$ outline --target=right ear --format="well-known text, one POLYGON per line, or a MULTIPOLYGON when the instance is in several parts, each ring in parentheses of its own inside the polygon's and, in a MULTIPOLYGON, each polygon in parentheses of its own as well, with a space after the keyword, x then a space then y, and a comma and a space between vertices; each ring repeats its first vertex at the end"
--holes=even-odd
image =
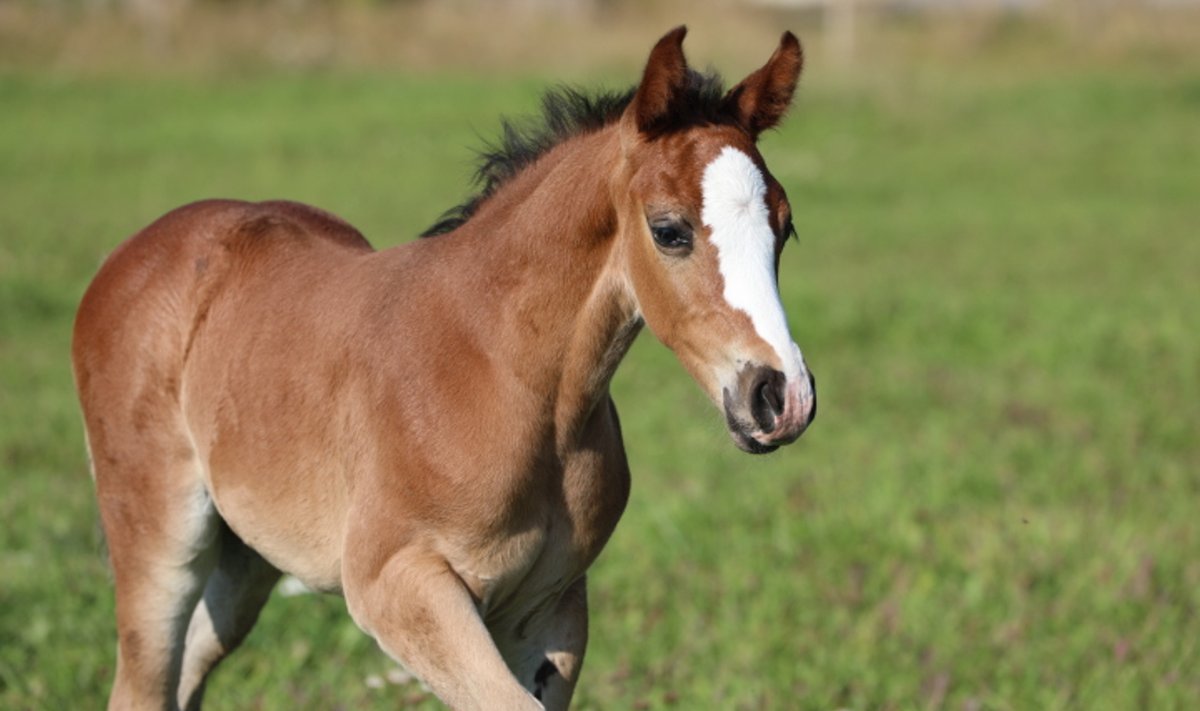
POLYGON ((682 25, 665 34, 656 44, 650 54, 643 76, 629 110, 639 133, 653 133, 669 119, 674 104, 686 88, 688 79, 688 69, 682 48, 682 43, 687 31, 682 25))
POLYGON ((790 32, 784 32, 778 48, 764 66, 750 75, 727 94, 724 100, 740 124, 756 139, 760 133, 777 125, 790 106, 803 64, 803 52, 797 37, 790 32))

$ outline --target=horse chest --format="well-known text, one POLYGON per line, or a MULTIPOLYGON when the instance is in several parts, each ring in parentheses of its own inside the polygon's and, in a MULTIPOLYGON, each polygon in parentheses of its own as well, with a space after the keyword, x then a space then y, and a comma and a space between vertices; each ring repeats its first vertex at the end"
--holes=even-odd
POLYGON ((456 571, 468 585, 484 610, 503 615, 556 596, 584 573, 598 555, 613 531, 624 509, 629 490, 629 475, 623 451, 618 448, 581 450, 563 459, 563 469, 547 479, 556 482, 512 501, 511 508, 522 512, 511 519, 523 522, 498 535, 490 533, 487 546, 459 545, 449 558, 456 571))

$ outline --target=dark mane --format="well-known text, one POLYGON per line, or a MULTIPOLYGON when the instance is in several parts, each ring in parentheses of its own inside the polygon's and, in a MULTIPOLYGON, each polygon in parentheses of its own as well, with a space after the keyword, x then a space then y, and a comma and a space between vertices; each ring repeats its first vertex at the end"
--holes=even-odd
MULTIPOLYGON (((481 187, 478 193, 443 213, 437 222, 421 234, 422 238, 452 232, 469 220, 483 203, 511 178, 567 139, 597 130, 618 120, 635 95, 636 87, 621 91, 605 91, 589 94, 569 86, 561 86, 547 92, 542 98, 540 117, 516 121, 502 119, 500 139, 478 151, 478 165, 472 183, 481 187)), ((685 126, 726 123, 733 120, 724 100, 725 93, 721 78, 714 73, 701 73, 689 70, 689 84, 679 102, 679 110, 669 124, 661 127, 663 133, 685 126)))

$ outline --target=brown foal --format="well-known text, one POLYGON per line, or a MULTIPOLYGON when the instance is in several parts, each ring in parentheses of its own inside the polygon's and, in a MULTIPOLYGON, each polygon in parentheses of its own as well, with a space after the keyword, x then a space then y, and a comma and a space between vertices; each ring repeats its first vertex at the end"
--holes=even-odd
POLYGON ((354 227, 321 210, 291 202, 204 201, 172 211, 122 244, 106 261, 82 300, 75 325, 72 357, 116 587, 118 662, 109 709, 199 708, 208 673, 245 638, 283 570, 315 589, 343 594, 354 621, 454 709, 566 709, 576 683, 588 638, 585 572, 610 536, 627 502, 630 475, 608 382, 643 323, 670 348, 724 414, 731 436, 744 451, 765 452, 796 440, 815 414, 814 384, 788 328, 777 290, 778 257, 791 229, 789 204, 756 148, 757 135, 778 123, 791 101, 802 63, 801 46, 789 32, 766 64, 726 93, 716 79, 687 69, 679 27, 654 46, 639 86, 626 93, 590 97, 566 90, 547 96, 542 131, 510 130, 481 170, 484 191, 433 228, 434 236, 377 253, 354 227))

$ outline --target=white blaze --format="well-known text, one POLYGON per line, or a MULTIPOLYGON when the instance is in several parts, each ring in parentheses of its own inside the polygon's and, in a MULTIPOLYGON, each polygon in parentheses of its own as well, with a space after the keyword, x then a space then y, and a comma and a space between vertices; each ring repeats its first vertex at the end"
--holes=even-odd
POLYGON ((761 171, 745 153, 727 145, 716 158, 706 166, 702 181, 702 220, 711 231, 710 241, 717 247, 719 268, 724 284, 724 297, 730 306, 747 314, 759 336, 776 351, 787 379, 791 381, 802 373, 802 356, 790 336, 784 311, 779 296, 775 272, 775 236, 769 224, 765 181, 761 171))

